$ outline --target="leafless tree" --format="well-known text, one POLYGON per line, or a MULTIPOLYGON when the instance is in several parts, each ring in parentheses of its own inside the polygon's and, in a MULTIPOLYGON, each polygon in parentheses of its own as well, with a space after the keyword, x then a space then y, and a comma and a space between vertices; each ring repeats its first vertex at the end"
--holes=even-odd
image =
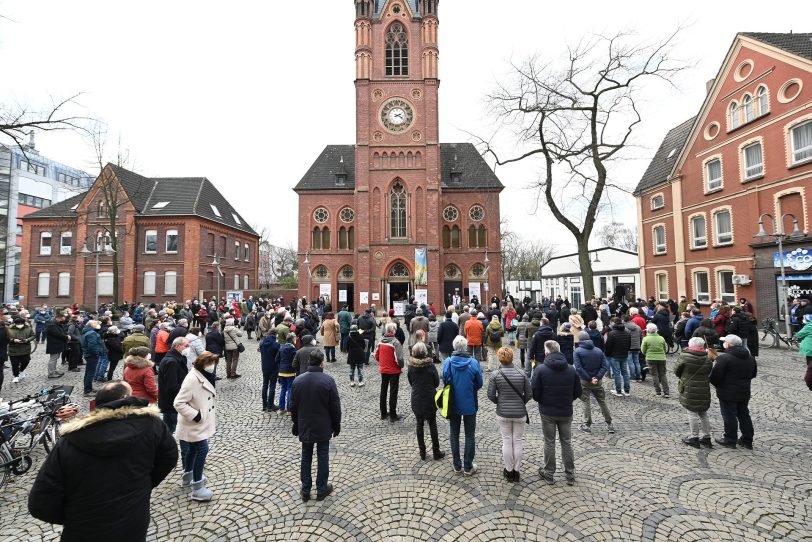
POLYGON ((614 221, 604 226, 598 233, 599 240, 605 246, 630 251, 637 252, 638 248, 638 234, 636 229, 625 226, 622 223, 614 221))
POLYGON ((62 100, 52 100, 50 106, 37 109, 22 105, 11 105, 0 103, 0 134, 12 142, 27 157, 27 150, 25 144, 26 138, 31 132, 44 131, 72 130, 84 133, 88 132, 87 123, 89 119, 75 111, 79 105, 76 100, 81 96, 77 94, 62 100))
POLYGON ((610 171, 616 161, 629 158, 624 152, 632 143, 632 133, 642 120, 637 104, 641 97, 641 85, 653 80, 672 84, 673 78, 687 66, 671 57, 678 30, 665 39, 652 43, 634 43, 631 35, 619 33, 609 37, 597 36, 582 40, 578 46, 570 48, 564 65, 548 64, 535 57, 520 65, 514 65, 515 77, 487 98, 501 129, 512 129, 519 140, 511 146, 520 149, 509 156, 499 153, 490 139, 478 138, 481 149, 501 166, 539 157, 543 165, 540 179, 534 186, 553 215, 576 238, 586 300, 594 296, 593 275, 588 245, 602 203, 610 188, 626 189, 611 180, 610 171))
POLYGON ((272 252, 272 271, 276 282, 280 282, 283 279, 297 276, 298 269, 298 255, 297 250, 289 243, 284 247, 274 246, 272 252))

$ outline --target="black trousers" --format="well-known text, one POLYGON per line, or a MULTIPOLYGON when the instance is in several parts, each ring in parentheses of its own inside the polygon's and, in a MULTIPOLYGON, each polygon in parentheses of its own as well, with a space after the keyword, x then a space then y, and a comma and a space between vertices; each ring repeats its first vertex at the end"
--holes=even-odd
POLYGON ((416 414, 416 433, 419 449, 421 453, 425 453, 426 449, 424 437, 424 425, 426 421, 428 423, 432 442, 432 449, 435 454, 440 451, 437 425, 436 414, 429 417, 425 417, 416 414))
POLYGON ((397 402, 399 386, 399 380, 400 374, 381 374, 380 408, 382 417, 387 415, 387 390, 389 390, 389 399, 388 403, 389 407, 388 414, 391 418, 397 414, 397 402))
POLYGON ((741 432, 741 440, 748 444, 752 444, 754 435, 754 429, 748 408, 749 400, 745 401, 726 401, 720 400, 719 402, 724 424, 724 439, 731 443, 736 443, 739 429, 741 432))
POLYGON ((78 341, 70 341, 68 347, 68 359, 69 369, 74 369, 78 367, 82 359, 81 352, 81 347, 78 341))

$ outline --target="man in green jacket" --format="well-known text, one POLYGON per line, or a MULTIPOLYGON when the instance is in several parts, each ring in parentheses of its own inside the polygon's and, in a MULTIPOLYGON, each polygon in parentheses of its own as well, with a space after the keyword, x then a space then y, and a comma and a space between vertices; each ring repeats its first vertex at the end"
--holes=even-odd
POLYGON ((12 365, 13 383, 17 383, 22 379, 26 377, 25 371, 31 359, 31 344, 36 338, 34 331, 24 318, 18 316, 14 319, 13 324, 9 329, 8 334, 8 354, 12 365))
POLYGON ((347 309, 345 304, 338 313, 337 318, 340 328, 341 339, 340 348, 342 353, 347 353, 347 341, 352 323, 352 316, 347 309))

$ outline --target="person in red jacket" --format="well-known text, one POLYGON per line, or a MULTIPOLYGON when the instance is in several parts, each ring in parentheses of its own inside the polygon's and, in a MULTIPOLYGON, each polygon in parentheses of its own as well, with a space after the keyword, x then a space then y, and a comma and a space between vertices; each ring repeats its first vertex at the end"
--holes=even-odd
POLYGON ((379 363, 379 371, 381 375, 380 407, 382 419, 390 418, 390 422, 396 422, 402 418, 397 413, 397 403, 400 374, 405 362, 402 345, 395 337, 397 325, 393 323, 387 323, 385 327, 385 334, 375 349, 375 358, 379 363), (387 389, 389 393, 388 410, 387 412, 387 389))
POLYGON ((160 325, 159 331, 156 337, 155 352, 156 363, 159 364, 170 348, 169 342, 170 330, 170 324, 167 322, 162 322, 160 325))
POLYGON ((145 347, 131 348, 125 361, 125 367, 122 379, 132 387, 132 396, 142 398, 148 400, 150 404, 156 404, 158 399, 158 389, 153 368, 154 364, 149 359, 149 349, 145 347))
POLYGON ((640 313, 639 309, 632 307, 629 310, 630 315, 632 316, 631 321, 641 329, 643 338, 646 334, 646 326, 647 324, 645 319, 640 313))

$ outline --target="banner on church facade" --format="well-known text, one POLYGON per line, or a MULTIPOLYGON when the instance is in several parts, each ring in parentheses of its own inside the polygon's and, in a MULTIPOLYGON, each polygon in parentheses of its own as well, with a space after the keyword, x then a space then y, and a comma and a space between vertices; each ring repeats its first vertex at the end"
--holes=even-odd
POLYGON ((415 286, 428 286, 427 259, 427 248, 415 248, 415 286))

